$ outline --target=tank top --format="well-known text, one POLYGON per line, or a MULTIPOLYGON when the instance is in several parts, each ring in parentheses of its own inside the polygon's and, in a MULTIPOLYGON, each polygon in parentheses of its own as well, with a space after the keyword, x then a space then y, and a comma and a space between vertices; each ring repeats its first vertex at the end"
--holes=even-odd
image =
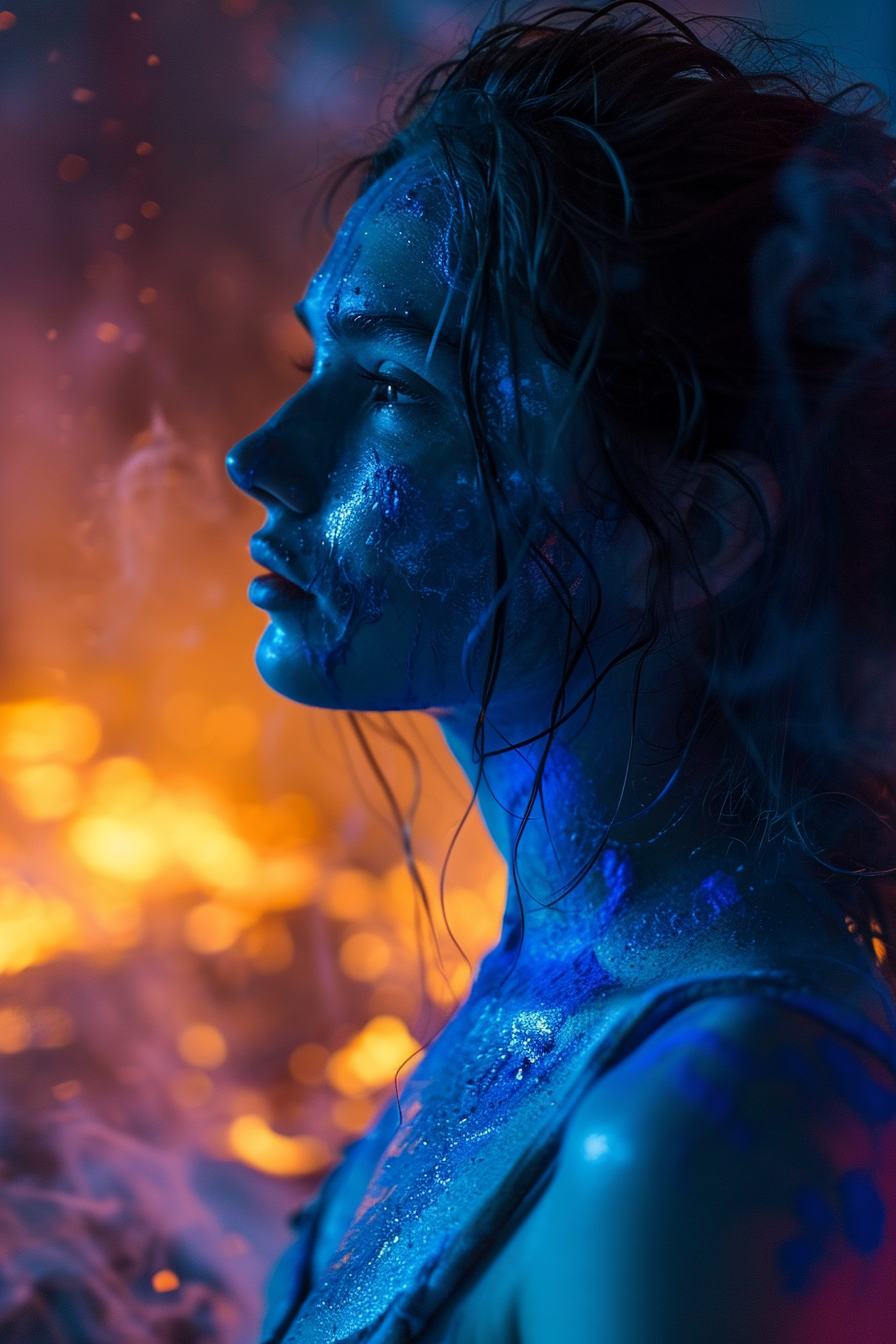
POLYGON ((351 1147, 310 1206, 295 1219, 297 1237, 273 1274, 262 1344, 412 1344, 463 1292, 529 1213, 551 1179, 569 1119, 591 1087, 677 1014, 701 1000, 748 995, 800 1011, 871 1053, 896 1076, 896 1015, 889 990, 871 959, 846 932, 830 901, 823 913, 830 933, 807 948, 790 941, 800 935, 799 920, 779 919, 772 941, 759 939, 773 965, 749 965, 757 949, 755 920, 722 904, 713 917, 678 930, 684 949, 671 964, 688 972, 634 988, 599 964, 587 945, 576 957, 544 958, 519 977, 519 954, 506 940, 484 961, 467 1005, 448 1025, 427 1056, 431 1068, 413 1076, 402 1097, 402 1111, 391 1105, 371 1132, 351 1147), (339 1209, 356 1212, 330 1263, 312 1283, 316 1244, 339 1209))

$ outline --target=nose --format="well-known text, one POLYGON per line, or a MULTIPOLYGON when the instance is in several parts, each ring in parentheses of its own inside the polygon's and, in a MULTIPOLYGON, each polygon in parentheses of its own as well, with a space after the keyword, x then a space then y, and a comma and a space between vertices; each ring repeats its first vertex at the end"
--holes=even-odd
POLYGON ((326 477, 325 454, 310 454, 307 444, 310 428, 304 413, 305 405, 301 391, 284 405, 268 422, 239 442, 229 453, 226 460, 227 471, 236 486, 266 505, 277 500, 302 516, 315 512, 321 505, 326 477))

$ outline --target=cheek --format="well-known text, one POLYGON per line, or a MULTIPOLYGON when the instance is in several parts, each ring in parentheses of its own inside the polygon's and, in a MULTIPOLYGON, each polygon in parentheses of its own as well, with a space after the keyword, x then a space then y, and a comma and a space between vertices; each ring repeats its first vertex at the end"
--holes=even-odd
POLYGON ((529 549, 521 564, 512 604, 515 616, 522 629, 530 628, 534 616, 539 615, 539 624, 542 629, 560 621, 565 626, 571 614, 580 628, 586 627, 599 599, 606 604, 613 586, 608 563, 609 543, 603 528, 595 529, 588 518, 584 527, 581 520, 563 518, 563 509, 555 504, 553 509, 554 519, 545 522, 539 538, 529 549))
MULTIPOLYGON (((435 594, 446 599, 452 592, 479 582, 490 572, 489 526, 476 485, 461 472, 450 479, 435 466, 427 473, 425 463, 410 469, 402 463, 386 460, 376 449, 365 452, 360 469, 350 484, 336 496, 326 518, 325 539, 346 578, 357 588, 373 581, 386 586, 393 598, 399 598, 403 589, 417 595, 435 594)), ((448 459, 451 447, 446 444, 444 455, 448 459)))
POLYGON ((383 463, 375 450, 364 454, 361 470, 335 494, 327 514, 324 532, 325 543, 344 565, 361 573, 388 549, 388 543, 411 507, 409 482, 403 468, 383 463))
MULTIPOLYGON (((575 661, 584 632, 599 667, 616 651, 614 631, 626 628, 616 554, 607 528, 589 513, 564 509, 558 502, 550 509, 557 523, 546 520, 539 536, 518 567, 508 611, 506 650, 518 675, 547 677, 547 684, 557 689, 564 664, 575 661)), ((591 664, 578 660, 583 671, 591 664)))
POLYGON ((552 500, 551 507, 553 521, 545 526, 543 535, 527 562, 527 571, 533 591, 541 594, 550 589, 554 594, 558 585, 573 600, 579 622, 587 619, 588 610, 597 601, 608 609, 618 604, 620 584, 617 553, 613 545, 613 529, 581 507, 571 507, 559 500, 552 500))

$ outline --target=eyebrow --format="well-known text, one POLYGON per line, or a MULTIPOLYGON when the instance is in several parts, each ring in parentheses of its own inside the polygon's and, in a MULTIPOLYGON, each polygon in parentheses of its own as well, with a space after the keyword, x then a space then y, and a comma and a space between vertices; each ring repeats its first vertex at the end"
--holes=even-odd
MULTIPOLYGON (((362 339, 375 337, 379 335, 393 335, 400 332, 410 335, 429 346, 433 343, 434 332, 430 326, 412 315, 397 313, 378 313, 358 312, 338 314, 328 310, 326 321, 328 329, 338 339, 362 339)), ((438 333, 435 344, 457 349, 460 343, 459 338, 443 327, 438 333)), ((304 301, 300 301, 294 308, 295 316, 305 328, 310 331, 310 325, 304 301)))

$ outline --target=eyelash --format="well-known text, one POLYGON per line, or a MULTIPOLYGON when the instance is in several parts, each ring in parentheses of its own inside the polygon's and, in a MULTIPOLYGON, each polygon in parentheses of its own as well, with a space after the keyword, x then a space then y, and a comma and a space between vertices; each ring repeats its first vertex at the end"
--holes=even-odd
MULTIPOLYGON (((400 394, 406 396, 415 402, 420 399, 405 382, 392 376, 385 376, 362 367, 357 370, 360 377, 382 388, 392 387, 400 394)), ((313 364, 306 364, 293 360, 293 366, 298 371, 309 378, 314 372, 313 364)), ((380 401, 373 404, 382 405, 394 405, 398 403, 390 401, 380 401)))
MULTIPOLYGON (((359 376, 381 388, 390 388, 414 401, 418 402, 419 398, 408 384, 393 376, 386 376, 361 367, 358 370, 359 376)), ((375 405, 386 406, 399 404, 397 402, 388 400, 374 401, 375 405)))

